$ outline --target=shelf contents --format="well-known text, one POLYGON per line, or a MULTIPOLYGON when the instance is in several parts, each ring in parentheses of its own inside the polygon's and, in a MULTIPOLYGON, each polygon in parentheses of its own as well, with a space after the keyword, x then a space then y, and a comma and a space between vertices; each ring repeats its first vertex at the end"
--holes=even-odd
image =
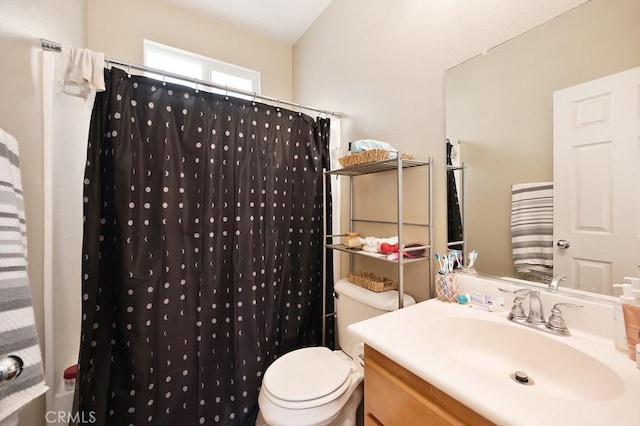
MULTIPOLYGON (((397 158, 397 152, 380 149, 371 149, 366 151, 346 155, 338 159, 339 163, 345 168, 363 164, 397 158)), ((403 152, 402 157, 404 159, 413 159, 412 155, 403 152)))
MULTIPOLYGON (((424 253, 427 246, 423 245, 419 243, 414 243, 412 244, 406 245, 403 251, 403 257, 406 259, 416 259, 423 258, 424 253)), ((397 261, 399 258, 399 253, 396 247, 395 251, 391 252, 390 254, 386 255, 387 260, 393 261, 397 261)))
POLYGON ((397 243, 393 244, 385 243, 380 243, 378 251, 383 254, 387 254, 396 253, 398 252, 398 245, 397 243))
POLYGON ((362 238, 361 241, 363 246, 363 250, 368 252, 375 253, 379 253, 386 254, 394 252, 393 247, 395 247, 397 252, 398 237, 396 236, 388 238, 381 238, 370 236, 371 237, 362 238), (382 251, 382 247, 384 243, 385 245, 384 247, 386 251, 382 251))
MULTIPOLYGON (((361 250, 367 253, 384 255, 389 260, 396 261, 399 257, 399 248, 398 237, 394 236, 389 238, 367 237, 360 237, 360 233, 345 233, 345 245, 349 249, 361 250)), ((423 257, 428 246, 421 243, 412 243, 404 246, 403 254, 405 258, 414 259, 423 257)))
POLYGON ((426 245, 419 243, 411 243, 405 245, 403 252, 404 257, 411 258, 415 258, 424 257, 426 250, 426 245))
MULTIPOLYGON (((344 168, 337 168, 326 172, 327 174, 336 175, 350 176, 350 177, 382 172, 389 171, 398 171, 398 161, 395 159, 386 159, 388 160, 376 161, 368 163, 364 163, 344 168)), ((420 161, 407 159, 403 159, 401 163, 401 168, 404 169, 426 166, 431 164, 420 161)), ((408 155, 403 155, 402 158, 404 158, 408 155)))
POLYGON ((361 240, 360 235, 359 233, 351 232, 349 233, 345 233, 345 246, 351 249, 361 249, 363 244, 361 240))
MULTIPOLYGON (((331 250, 349 253, 349 273, 347 279, 352 283, 375 292, 379 292, 398 289, 398 308, 403 308, 405 304, 404 283, 404 268, 408 263, 423 262, 430 271, 423 276, 427 282, 429 298, 433 295, 433 277, 430 259, 433 231, 428 219, 432 218, 432 158, 426 161, 413 160, 410 154, 402 153, 391 146, 379 145, 377 141, 360 141, 350 144, 350 154, 338 157, 338 162, 343 166, 324 171, 325 175, 345 176, 349 178, 350 188, 348 210, 350 221, 348 229, 353 230, 362 222, 384 225, 394 225, 398 228, 396 236, 389 238, 363 237, 358 235, 360 246, 355 243, 355 235, 348 234, 328 235, 324 232, 324 243, 323 262, 327 262, 327 252, 331 250), (353 207, 353 181, 361 176, 375 174, 384 172, 395 173, 394 179, 397 184, 396 199, 397 214, 394 220, 376 220, 354 214, 353 207), (404 195, 403 182, 404 170, 425 166, 428 174, 426 181, 426 199, 428 210, 425 215, 427 220, 416 223, 403 221, 404 195), (357 272, 356 262, 361 262, 362 256, 373 258, 377 261, 393 263, 398 269, 397 279, 391 279, 364 271, 357 272), (413 232, 416 227, 421 228, 425 243, 406 244, 404 226, 411 226, 413 232)), ((323 297, 326 298, 328 288, 326 273, 323 273, 323 297)), ((329 318, 327 308, 323 306, 323 319, 329 318)), ((323 344, 326 339, 326 327, 323 327, 323 344)), ((333 152, 334 158, 343 152, 338 150, 333 152)), ((326 190, 322 193, 326 198, 326 190)))
POLYGON ((380 292, 397 289, 398 285, 398 282, 382 276, 367 272, 361 271, 356 272, 350 272, 347 277, 347 280, 352 283, 375 292, 380 292))

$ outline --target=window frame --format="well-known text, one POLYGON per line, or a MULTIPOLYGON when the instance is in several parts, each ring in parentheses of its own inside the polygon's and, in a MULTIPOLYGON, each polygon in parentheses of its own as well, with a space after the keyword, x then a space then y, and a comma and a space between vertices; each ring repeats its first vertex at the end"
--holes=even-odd
MULTIPOLYGON (((202 75, 198 80, 208 81, 220 85, 225 85, 213 79, 213 71, 219 72, 227 75, 244 79, 250 81, 252 85, 252 89, 246 89, 229 85, 230 89, 236 89, 261 94, 261 75, 259 71, 215 59, 177 48, 149 40, 143 39, 143 55, 144 65, 147 66, 149 53, 157 53, 175 58, 181 60, 199 64, 202 68, 202 75)), ((153 78, 162 78, 154 73, 146 73, 153 78)), ((187 81, 179 82, 186 85, 195 86, 187 81)), ((212 91, 219 91, 212 88, 212 91)))

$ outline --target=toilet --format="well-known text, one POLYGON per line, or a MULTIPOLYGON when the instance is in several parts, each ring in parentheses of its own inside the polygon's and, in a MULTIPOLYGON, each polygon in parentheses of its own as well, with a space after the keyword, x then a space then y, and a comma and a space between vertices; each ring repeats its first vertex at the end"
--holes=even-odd
MULTIPOLYGON (((331 424, 344 426, 356 424, 356 412, 363 398, 364 361, 364 345, 348 332, 347 327, 351 324, 371 318, 397 309, 398 301, 398 294, 396 290, 376 293, 341 279, 334 284, 337 331, 340 350, 332 351, 325 347, 311 347, 299 349, 285 354, 272 363, 265 372, 258 400, 260 413, 256 424, 267 424, 271 426, 318 426, 331 424)), ((415 300, 410 296, 404 294, 404 306, 415 304, 415 300)))

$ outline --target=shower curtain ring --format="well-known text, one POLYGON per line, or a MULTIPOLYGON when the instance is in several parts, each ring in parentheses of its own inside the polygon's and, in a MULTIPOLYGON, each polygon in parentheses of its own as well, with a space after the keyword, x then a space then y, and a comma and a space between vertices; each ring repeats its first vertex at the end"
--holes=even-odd
POLYGON ((225 98, 229 97, 228 96, 228 87, 229 86, 225 85, 225 98))
POLYGON ((281 99, 277 98, 277 103, 276 108, 279 109, 280 105, 280 100, 281 99))
POLYGON ((253 93, 253 97, 252 102, 255 102, 257 97, 257 92, 254 91, 253 93))
POLYGON ((128 65, 127 72, 129 79, 131 76, 131 63, 129 60, 128 65))
POLYGON ((166 85, 165 76, 165 71, 163 68, 162 73, 162 83, 164 87, 166 85))
POLYGON ((194 77, 194 81, 195 91, 197 93, 199 93, 198 84, 197 77, 194 77))

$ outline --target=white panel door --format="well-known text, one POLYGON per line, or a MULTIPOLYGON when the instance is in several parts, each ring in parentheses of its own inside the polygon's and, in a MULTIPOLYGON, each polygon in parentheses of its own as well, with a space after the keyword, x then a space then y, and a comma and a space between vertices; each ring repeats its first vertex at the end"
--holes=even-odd
POLYGON ((640 266, 640 67, 629 70, 558 91, 554 95, 554 273, 568 276, 570 286, 603 294, 612 294, 611 283, 622 282, 625 276, 639 276, 640 266), (563 241, 568 242, 569 248, 561 248, 563 241))

